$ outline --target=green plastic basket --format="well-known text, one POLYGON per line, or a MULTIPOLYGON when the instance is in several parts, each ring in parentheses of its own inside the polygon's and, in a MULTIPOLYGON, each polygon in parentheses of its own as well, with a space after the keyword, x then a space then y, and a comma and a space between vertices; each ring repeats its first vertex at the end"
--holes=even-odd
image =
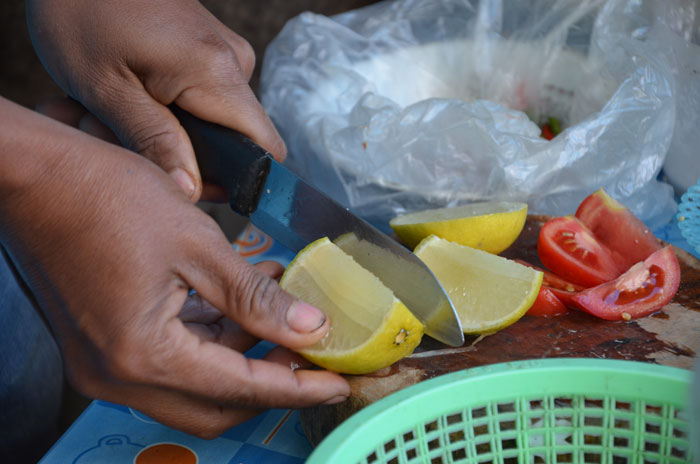
POLYGON ((422 382, 393 394, 361 410, 337 427, 311 454, 307 464, 374 463, 408 464, 489 463, 692 463, 690 455, 688 406, 692 373, 682 369, 630 361, 590 359, 545 359, 497 364, 457 372, 422 382))

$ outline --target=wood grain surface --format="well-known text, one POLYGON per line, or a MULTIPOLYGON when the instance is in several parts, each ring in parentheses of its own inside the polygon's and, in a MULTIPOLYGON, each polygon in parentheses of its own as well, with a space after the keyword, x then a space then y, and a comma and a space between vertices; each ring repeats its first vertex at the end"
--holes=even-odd
MULTIPOLYGON (((674 247, 681 269, 681 284, 675 297, 662 310, 647 317, 627 322, 605 321, 578 311, 572 311, 562 316, 551 318, 525 316, 514 324, 492 335, 480 338, 469 336, 462 347, 452 348, 426 336, 414 353, 386 369, 368 375, 347 376, 352 392, 348 401, 335 405, 313 407, 300 411, 301 423, 305 433, 313 445, 317 444, 340 423, 355 412, 393 392, 424 380, 455 371, 487 364, 529 359, 563 357, 621 359, 661 364, 689 369, 693 367, 695 354, 700 350, 700 261, 685 251, 674 247)), ((517 241, 501 255, 511 258, 519 258, 540 265, 536 250, 537 238, 541 227, 548 217, 531 215, 517 241)))

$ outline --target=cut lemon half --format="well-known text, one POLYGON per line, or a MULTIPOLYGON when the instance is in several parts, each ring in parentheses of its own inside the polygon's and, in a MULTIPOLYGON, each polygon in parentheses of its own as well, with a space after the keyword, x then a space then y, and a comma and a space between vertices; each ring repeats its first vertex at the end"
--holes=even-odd
POLYGON ((281 278, 280 286, 294 296, 323 310, 330 320, 330 329, 325 337, 312 346, 299 350, 300 354, 317 365, 338 372, 352 374, 364 374, 387 367, 411 353, 420 342, 423 334, 423 325, 410 311, 376 276, 361 266, 350 256, 327 238, 322 238, 310 244, 298 253, 281 278))
POLYGON ((390 221, 390 225, 401 241, 411 248, 415 247, 419 242, 429 235, 434 235, 467 246, 483 250, 495 254, 500 253, 510 246, 517 238, 522 230, 527 216, 527 204, 512 202, 482 202, 455 207, 434 209, 411 213, 396 217, 390 221))
POLYGON ((434 236, 430 236, 420 243, 414 252, 430 268, 442 285, 453 303, 462 324, 463 332, 471 334, 482 334, 491 333, 504 328, 520 319, 533 304, 537 296, 542 282, 543 273, 502 257, 462 245, 434 236))

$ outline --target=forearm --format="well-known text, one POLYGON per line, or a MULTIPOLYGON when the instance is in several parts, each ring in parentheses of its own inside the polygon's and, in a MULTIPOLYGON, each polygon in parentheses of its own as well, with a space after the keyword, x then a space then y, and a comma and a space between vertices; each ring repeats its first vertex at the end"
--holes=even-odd
POLYGON ((41 237, 43 233, 48 241, 69 243, 71 237, 61 237, 61 232, 75 229, 61 226, 65 220, 77 224, 98 221, 100 217, 88 214, 90 204, 101 201, 100 197, 104 195, 102 184, 106 178, 120 177, 119 159, 132 158, 138 163, 149 164, 146 160, 121 148, 104 142, 0 97, 0 195, 0 241, 13 253, 39 245, 30 241, 30 237, 41 237))
POLYGON ((0 145, 2 149, 0 153, 0 211, 4 211, 8 205, 33 185, 65 157, 69 147, 65 142, 65 129, 55 122, 10 101, 0 97, 0 145))
POLYGON ((44 272, 44 265, 39 263, 36 258, 43 248, 71 242, 70 229, 63 226, 62 222, 74 222, 79 228, 84 219, 79 213, 82 188, 73 176, 80 175, 75 166, 84 165, 86 174, 93 170, 86 161, 85 145, 92 143, 85 135, 74 129, 0 97, 0 191, 0 243, 7 249, 26 280, 36 294, 38 284, 45 281, 38 276, 44 272))

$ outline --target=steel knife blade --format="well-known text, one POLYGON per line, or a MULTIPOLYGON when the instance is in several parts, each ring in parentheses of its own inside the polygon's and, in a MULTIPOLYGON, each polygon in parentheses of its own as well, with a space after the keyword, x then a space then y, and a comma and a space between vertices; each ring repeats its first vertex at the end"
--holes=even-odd
POLYGON ((203 180, 222 187, 227 191, 231 208, 238 213, 249 217, 258 228, 295 253, 316 239, 327 237, 349 254, 361 265, 378 277, 423 323, 427 334, 449 346, 461 346, 465 342, 462 327, 452 303, 442 287, 428 267, 410 251, 332 199, 316 189, 278 162, 265 150, 243 134, 220 125, 204 121, 172 104, 171 109, 189 136, 193 146, 203 180))

